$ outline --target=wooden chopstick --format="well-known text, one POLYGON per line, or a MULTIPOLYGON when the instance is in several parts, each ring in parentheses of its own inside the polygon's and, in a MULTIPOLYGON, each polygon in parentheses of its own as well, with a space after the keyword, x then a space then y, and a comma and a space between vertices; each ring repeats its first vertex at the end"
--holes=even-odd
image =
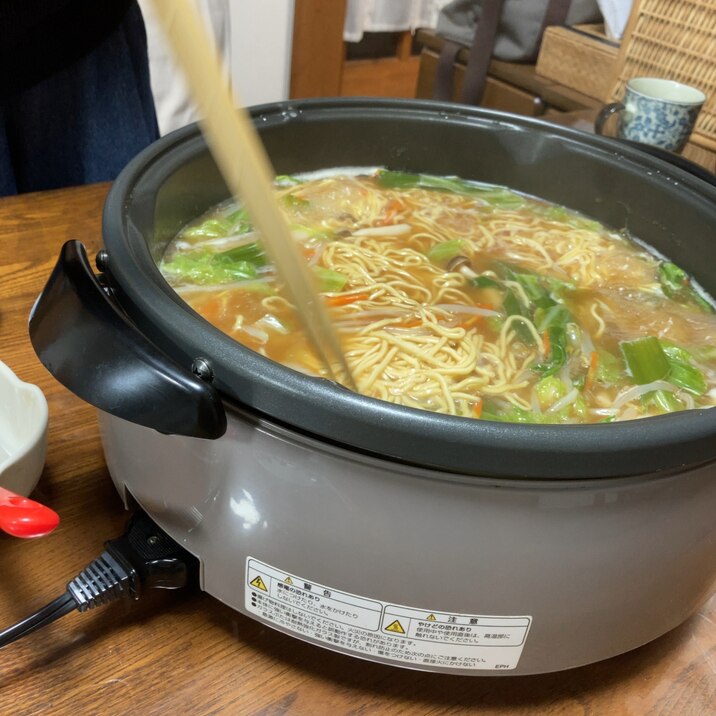
POLYGON ((275 175, 269 159, 248 114, 232 93, 222 75, 218 59, 212 51, 208 37, 196 8, 187 0, 154 0, 154 6, 180 65, 184 71, 188 86, 203 118, 200 123, 215 160, 231 192, 245 205, 286 288, 299 313, 305 330, 332 379, 336 379, 336 366, 344 384, 355 390, 355 383, 324 305, 313 284, 313 278, 291 235, 289 227, 277 204, 272 186, 275 175))

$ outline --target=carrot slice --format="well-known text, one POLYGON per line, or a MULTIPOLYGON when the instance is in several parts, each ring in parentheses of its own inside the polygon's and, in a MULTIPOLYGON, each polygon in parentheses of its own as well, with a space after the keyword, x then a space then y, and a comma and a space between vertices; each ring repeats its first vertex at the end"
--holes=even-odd
POLYGON ((477 397, 473 405, 472 409, 473 417, 480 419, 483 409, 483 401, 481 397, 477 397))
POLYGON ((468 330, 481 320, 481 316, 472 316, 467 319, 459 324, 459 327, 468 330))
POLYGON ((403 202, 394 198, 389 201, 384 208, 385 216, 374 223, 379 226, 386 226, 395 223, 395 218, 405 207, 403 202))
POLYGON ((363 300, 367 300, 370 296, 366 293, 345 293, 325 297, 326 304, 330 307, 337 307, 347 305, 363 300))
POLYGON ((549 356, 551 347, 549 333, 548 331, 544 331, 543 336, 543 343, 544 351, 545 355, 549 356))
POLYGON ((590 363, 585 380, 584 387, 585 390, 590 387, 595 377, 597 371, 598 365, 598 354, 596 351, 592 351, 590 357, 590 363))

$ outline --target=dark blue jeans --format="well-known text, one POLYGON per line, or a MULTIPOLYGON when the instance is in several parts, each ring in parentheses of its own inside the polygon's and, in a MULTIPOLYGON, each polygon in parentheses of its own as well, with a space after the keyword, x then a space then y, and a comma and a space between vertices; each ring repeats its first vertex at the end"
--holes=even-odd
POLYGON ((119 27, 87 56, 22 92, 0 103, 0 196, 114 179, 130 159, 159 136, 150 84, 144 25, 139 8, 134 3, 119 27))

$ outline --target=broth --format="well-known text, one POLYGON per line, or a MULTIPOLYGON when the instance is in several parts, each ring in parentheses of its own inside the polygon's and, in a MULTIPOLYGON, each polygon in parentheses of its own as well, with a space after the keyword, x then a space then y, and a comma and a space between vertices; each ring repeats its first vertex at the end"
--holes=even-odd
MULTIPOLYGON (((276 194, 325 300, 361 394, 413 407, 466 417, 515 422, 550 423, 592 423, 635 418, 716 405, 716 316, 712 302, 677 266, 643 248, 626 236, 565 208, 500 187, 449 178, 376 170, 278 178, 276 194)), ((313 376, 323 371, 243 209, 229 200, 185 227, 170 245, 159 267, 168 281, 194 310, 241 343, 273 360, 313 376)))

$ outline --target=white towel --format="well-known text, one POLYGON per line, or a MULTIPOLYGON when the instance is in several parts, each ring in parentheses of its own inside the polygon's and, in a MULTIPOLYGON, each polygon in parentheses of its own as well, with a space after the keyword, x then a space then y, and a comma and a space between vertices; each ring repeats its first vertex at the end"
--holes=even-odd
POLYGON ((612 39, 617 40, 622 38, 633 4, 633 0, 596 0, 604 18, 605 27, 607 36, 612 39))
POLYGON ((419 28, 435 29, 439 10, 450 0, 348 0, 344 31, 344 40, 348 42, 359 42, 362 38, 364 32, 391 32, 408 30, 413 31, 419 28))

